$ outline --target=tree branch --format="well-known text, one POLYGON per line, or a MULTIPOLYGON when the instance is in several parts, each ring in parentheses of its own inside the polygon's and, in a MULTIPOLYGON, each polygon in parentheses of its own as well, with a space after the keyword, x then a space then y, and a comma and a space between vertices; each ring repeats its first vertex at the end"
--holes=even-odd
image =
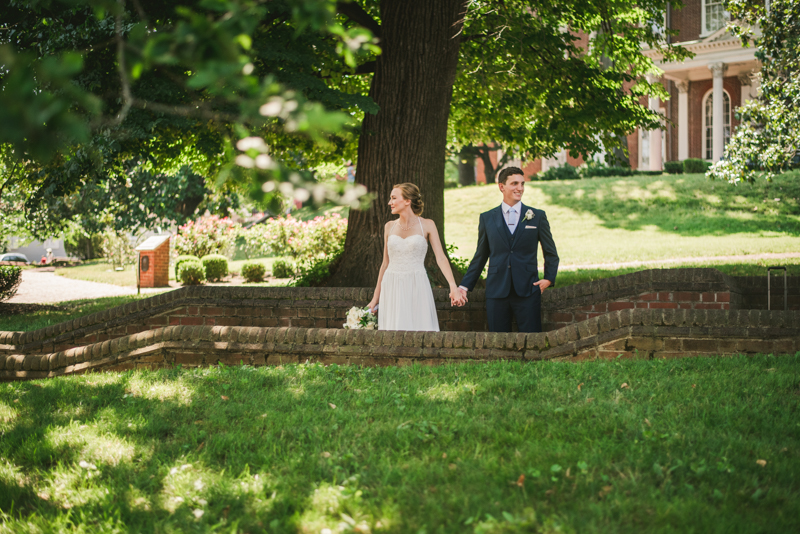
POLYGON ((381 27, 375 19, 360 6, 357 1, 353 0, 354 1, 338 1, 336 4, 336 8, 338 12, 346 16, 354 22, 371 31, 375 37, 380 38, 381 36, 381 27))

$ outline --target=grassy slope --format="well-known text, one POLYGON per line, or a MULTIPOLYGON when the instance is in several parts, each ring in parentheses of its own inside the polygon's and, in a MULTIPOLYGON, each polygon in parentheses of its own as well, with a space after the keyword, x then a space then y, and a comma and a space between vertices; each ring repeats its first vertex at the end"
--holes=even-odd
POLYGON ((350 522, 383 532, 532 532, 523 522, 560 522, 565 532, 787 532, 800 530, 800 426, 798 422, 800 355, 793 357, 704 358, 661 361, 624 361, 576 364, 499 362, 477 366, 366 368, 308 365, 261 368, 219 368, 79 376, 34 382, 0 384, 0 510, 10 515, 0 520, 0 532, 212 532, 299 532, 342 531, 350 522))
MULTIPOLYGON (((793 173, 778 177, 774 182, 735 186, 708 180, 702 175, 686 175, 653 177, 603 178, 565 182, 535 182, 527 184, 523 202, 546 211, 563 265, 588 263, 621 262, 686 257, 713 256, 800 251, 800 175, 793 173)), ((446 239, 457 246, 459 256, 470 258, 474 253, 477 236, 478 214, 498 205, 503 198, 495 185, 446 190, 445 198, 446 239)))

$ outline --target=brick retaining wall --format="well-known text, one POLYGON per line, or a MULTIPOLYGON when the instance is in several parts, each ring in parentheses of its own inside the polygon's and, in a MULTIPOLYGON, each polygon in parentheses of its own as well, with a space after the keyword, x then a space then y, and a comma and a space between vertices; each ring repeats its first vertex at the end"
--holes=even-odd
MULTIPOLYGON (((32 332, 0 332, 0 353, 51 353, 167 326, 213 326, 341 328, 348 310, 353 306, 364 306, 372 296, 372 288, 298 288, 226 287, 215 286, 184 288, 32 332)), ((672 269, 668 270, 649 270, 577 285, 547 290, 543 297, 544 331, 550 331, 619 309, 738 309, 743 299, 734 280, 714 269, 672 269)), ((484 291, 480 290, 470 293, 470 302, 462 308, 451 308, 446 290, 437 288, 434 292, 441 330, 446 331, 487 331, 484 291)))
POLYGON ((551 332, 535 334, 471 332, 407 332, 285 327, 168 326, 51 354, 0 354, 0 380, 23 380, 97 371, 117 371, 142 368, 155 369, 176 365, 191 366, 213 365, 218 363, 260 365, 313 362, 376 366, 380 365, 437 364, 448 362, 477 362, 501 359, 534 361, 545 360, 578 361, 624 357, 661 358, 759 353, 794 354, 800 351, 800 312, 746 310, 648 309, 639 308, 615 311, 551 332))

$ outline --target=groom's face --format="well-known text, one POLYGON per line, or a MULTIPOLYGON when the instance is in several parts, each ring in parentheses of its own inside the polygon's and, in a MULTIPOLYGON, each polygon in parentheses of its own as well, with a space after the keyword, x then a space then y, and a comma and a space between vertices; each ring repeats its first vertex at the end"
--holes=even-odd
POLYGON ((506 183, 498 183, 499 187, 503 195, 503 201, 508 205, 512 206, 521 201, 524 190, 525 179, 523 175, 512 175, 507 177, 506 183))

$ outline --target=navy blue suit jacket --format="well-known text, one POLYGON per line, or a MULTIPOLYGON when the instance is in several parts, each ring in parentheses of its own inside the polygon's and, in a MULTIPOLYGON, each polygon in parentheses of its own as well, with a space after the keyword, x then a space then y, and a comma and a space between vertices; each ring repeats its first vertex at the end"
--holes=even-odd
POLYGON ((480 214, 477 250, 461 283, 467 290, 472 291, 487 261, 489 266, 486 284, 486 298, 505 298, 509 296, 512 282, 516 294, 521 297, 529 297, 536 289, 532 284, 538 280, 538 249, 541 242, 544 259, 544 277, 554 286, 559 262, 556 248, 544 210, 543 211, 520 204, 522 206, 516 230, 512 236, 504 219, 501 206, 480 214), (533 216, 531 220, 524 220, 528 210, 532 210, 533 216))

